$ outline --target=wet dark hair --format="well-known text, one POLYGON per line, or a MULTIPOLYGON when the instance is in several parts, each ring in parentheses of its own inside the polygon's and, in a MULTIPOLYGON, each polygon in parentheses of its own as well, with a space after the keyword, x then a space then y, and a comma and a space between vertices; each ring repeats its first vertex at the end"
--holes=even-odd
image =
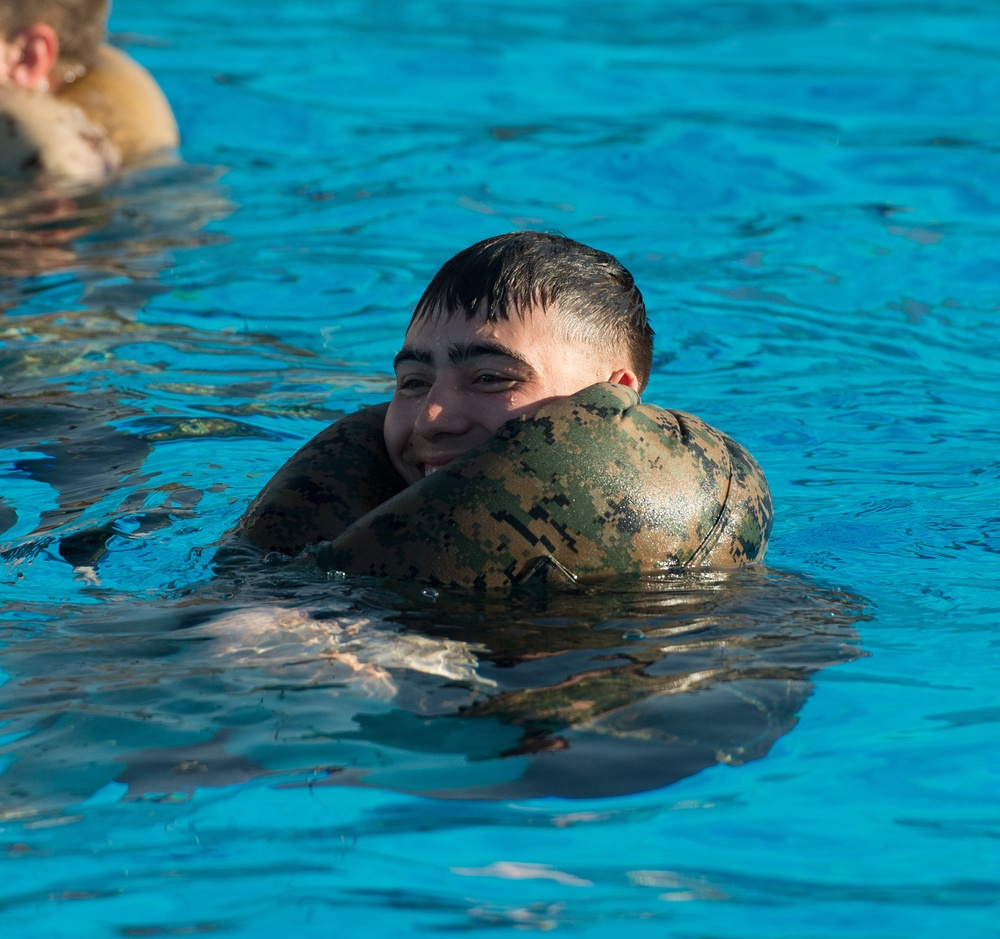
POLYGON ((59 39, 59 62, 66 67, 82 66, 88 69, 94 64, 98 50, 105 37, 110 4, 109 0, 0 0, 0 30, 8 37, 35 23, 45 23, 54 29, 59 39))
POLYGON ((611 255, 557 234, 527 231, 498 235, 468 247, 447 261, 433 278, 415 308, 412 323, 441 315, 449 317, 460 311, 469 319, 485 313, 486 320, 506 320, 513 314, 524 317, 534 306, 563 319, 568 338, 589 343, 598 348, 625 355, 644 390, 650 374, 654 331, 648 324, 643 298, 630 272, 611 255))

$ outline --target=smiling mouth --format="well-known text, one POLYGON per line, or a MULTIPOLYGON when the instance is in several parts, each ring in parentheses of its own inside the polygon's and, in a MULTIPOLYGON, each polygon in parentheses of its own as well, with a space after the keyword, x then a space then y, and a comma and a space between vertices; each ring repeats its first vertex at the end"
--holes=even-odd
POLYGON ((450 460, 444 463, 432 464, 425 463, 422 467, 423 471, 423 477, 425 478, 443 468, 453 461, 450 460))
POLYGON ((448 465, 458 457, 457 454, 449 457, 436 457, 434 462, 422 462, 418 464, 418 469, 421 471, 423 479, 427 477, 448 465))

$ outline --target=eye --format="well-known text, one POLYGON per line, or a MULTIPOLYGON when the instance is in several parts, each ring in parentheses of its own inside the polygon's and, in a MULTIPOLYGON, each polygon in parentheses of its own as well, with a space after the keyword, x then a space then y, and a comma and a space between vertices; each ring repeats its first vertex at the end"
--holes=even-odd
POLYGON ((517 381, 514 377, 507 374, 492 371, 488 372, 482 372, 476 375, 474 383, 490 391, 505 390, 512 386, 517 381))
POLYGON ((424 377, 413 375, 398 375, 396 382, 396 391, 406 395, 414 395, 419 394, 426 390, 430 383, 424 377))

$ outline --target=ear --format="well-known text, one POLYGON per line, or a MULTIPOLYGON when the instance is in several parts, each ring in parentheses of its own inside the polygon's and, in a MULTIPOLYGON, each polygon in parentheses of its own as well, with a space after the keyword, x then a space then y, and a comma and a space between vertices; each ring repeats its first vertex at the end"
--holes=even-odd
POLYGON ((640 383, 635 373, 627 369, 616 369, 607 380, 612 383, 622 384, 630 388, 638 393, 640 390, 640 383))
POLYGON ((44 23, 36 23, 24 28, 18 32, 10 43, 12 61, 8 73, 11 80, 20 87, 45 91, 49 89, 49 78, 58 58, 59 50, 58 36, 52 27, 44 23))

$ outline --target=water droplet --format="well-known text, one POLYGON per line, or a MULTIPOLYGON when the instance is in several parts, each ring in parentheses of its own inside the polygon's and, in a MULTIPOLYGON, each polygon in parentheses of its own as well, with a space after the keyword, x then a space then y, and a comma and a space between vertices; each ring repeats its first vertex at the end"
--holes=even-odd
POLYGON ((628 640, 641 640, 646 638, 645 633, 641 630, 637 628, 628 628, 623 633, 623 639, 628 640))
POLYGON ((436 589, 432 588, 425 588, 421 590, 421 596, 427 599, 434 600, 438 599, 439 593, 436 589))
POLYGON ((337 570, 332 571, 327 571, 326 576, 328 580, 345 580, 347 577, 347 573, 343 571, 337 570))

